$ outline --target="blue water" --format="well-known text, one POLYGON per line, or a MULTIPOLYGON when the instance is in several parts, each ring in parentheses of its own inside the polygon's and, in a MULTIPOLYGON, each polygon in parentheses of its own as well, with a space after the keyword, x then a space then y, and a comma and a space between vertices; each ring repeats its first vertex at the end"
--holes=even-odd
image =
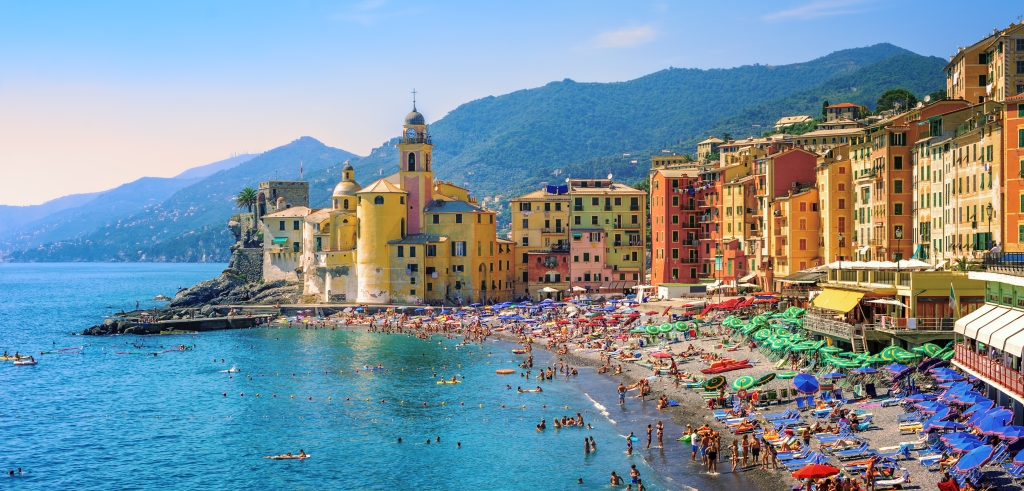
MULTIPOLYGON (((586 489, 606 489, 611 470, 627 476, 631 464, 637 465, 649 489, 677 489, 689 479, 678 463, 689 455, 673 444, 680 431, 670 424, 664 450, 642 451, 648 406, 620 408, 614 401, 615 382, 584 369, 579 380, 545 382, 543 394, 516 394, 515 386, 536 386, 517 376, 496 376, 494 370, 518 364, 506 343, 455 349, 455 341, 427 342, 405 336, 336 330, 257 329, 178 336, 81 337, 68 334, 100 322, 107 313, 159 304, 148 300, 218 274, 224 264, 0 264, 0 351, 32 353, 87 343, 83 355, 41 354, 38 366, 17 366, 0 361, 0 470, 24 468, 24 477, 0 479, 0 489, 581 489, 576 478, 583 477, 586 489), (551 418, 582 412, 595 429, 551 429, 551 418), (261 457, 301 449, 313 456, 305 461, 272 461, 261 457), (634 456, 626 456, 622 432, 642 435, 634 456), (433 374, 466 376, 462 385, 436 385, 433 374), (195 351, 149 354, 180 343, 197 345, 195 351), (582 438, 593 435, 600 450, 584 456, 582 438), (387 365, 388 373, 358 370, 365 364, 387 365), (597 412, 594 400, 608 407, 611 421, 597 412), (533 427, 544 417, 550 429, 538 434, 533 427), (133 340, 150 346, 141 349, 125 345, 133 340), (243 373, 221 373, 234 365, 243 373)), ((538 353, 539 367, 551 359, 538 353)))

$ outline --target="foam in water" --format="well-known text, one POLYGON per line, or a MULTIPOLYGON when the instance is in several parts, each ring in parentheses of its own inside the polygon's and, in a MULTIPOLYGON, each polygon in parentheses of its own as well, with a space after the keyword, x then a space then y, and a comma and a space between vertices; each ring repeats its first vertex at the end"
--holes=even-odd
POLYGON ((600 414, 604 416, 607 420, 613 424, 618 424, 610 417, 610 413, 607 410, 607 408, 596 401, 591 397, 588 393, 584 392, 584 396, 593 403, 594 407, 597 409, 600 414))

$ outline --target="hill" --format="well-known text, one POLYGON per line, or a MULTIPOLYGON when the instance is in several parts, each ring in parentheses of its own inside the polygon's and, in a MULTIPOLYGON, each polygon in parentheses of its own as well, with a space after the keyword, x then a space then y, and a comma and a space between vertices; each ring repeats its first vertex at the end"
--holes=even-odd
POLYGON ((100 193, 94 193, 74 194, 54 199, 38 205, 17 206, 7 205, 0 205, 0 232, 16 229, 43 218, 48 215, 67 209, 83 205, 96 198, 100 193))
POLYGON ((87 234, 73 240, 51 243, 41 247, 10 253, 6 259, 13 261, 151 261, 167 262, 182 261, 227 261, 233 239, 225 225, 229 216, 237 210, 233 200, 238 191, 247 186, 257 187, 258 182, 276 178, 284 180, 298 179, 300 158, 305 169, 312 172, 324 170, 356 156, 352 153, 329 147, 310 137, 302 137, 290 143, 258 155, 232 168, 223 170, 180 189, 169 196, 132 213, 126 213, 87 234))
POLYGON ((229 169, 237 166, 255 157, 258 154, 243 154, 219 161, 204 165, 191 168, 174 177, 181 179, 203 178, 213 174, 219 171, 229 169))

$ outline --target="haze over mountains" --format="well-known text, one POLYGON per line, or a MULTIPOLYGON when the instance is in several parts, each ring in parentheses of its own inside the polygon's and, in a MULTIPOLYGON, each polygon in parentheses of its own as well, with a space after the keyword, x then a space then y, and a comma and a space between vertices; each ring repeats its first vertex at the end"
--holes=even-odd
MULTIPOLYGON (((819 116, 822 101, 848 101, 872 107, 882 91, 902 86, 921 97, 944 87, 943 59, 921 56, 888 43, 840 51, 808 62, 781 66, 758 65, 708 70, 669 68, 631 81, 614 83, 578 83, 570 80, 465 103, 430 125, 437 178, 463 185, 492 208, 506 211, 508 198, 567 177, 602 176, 612 173, 617 181, 632 184, 646 177, 652 155, 667 149, 680 153, 693 153, 697 141, 729 131, 734 137, 757 136, 781 116, 801 114, 819 116)), ((325 145, 311 137, 303 137, 288 144, 238 162, 223 161, 190 170, 172 179, 145 178, 90 198, 61 198, 49 213, 41 208, 32 210, 32 221, 8 229, 0 248, 4 261, 227 261, 232 239, 224 224, 236 208, 232 200, 240 189, 271 178, 297 179, 300 158, 311 184, 311 206, 326 206, 340 175, 340 163, 350 159, 363 186, 398 169, 395 140, 387 141, 364 158, 325 145)), ((395 114, 395 134, 397 139, 404 114, 395 114)), ((0 207, 0 219, 8 207, 0 207)))

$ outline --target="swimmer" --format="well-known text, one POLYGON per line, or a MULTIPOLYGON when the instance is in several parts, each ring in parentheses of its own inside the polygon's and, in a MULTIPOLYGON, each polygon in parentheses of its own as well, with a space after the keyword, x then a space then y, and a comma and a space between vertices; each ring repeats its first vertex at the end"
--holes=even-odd
POLYGON ((457 448, 460 449, 461 449, 461 442, 457 442, 457 448))

